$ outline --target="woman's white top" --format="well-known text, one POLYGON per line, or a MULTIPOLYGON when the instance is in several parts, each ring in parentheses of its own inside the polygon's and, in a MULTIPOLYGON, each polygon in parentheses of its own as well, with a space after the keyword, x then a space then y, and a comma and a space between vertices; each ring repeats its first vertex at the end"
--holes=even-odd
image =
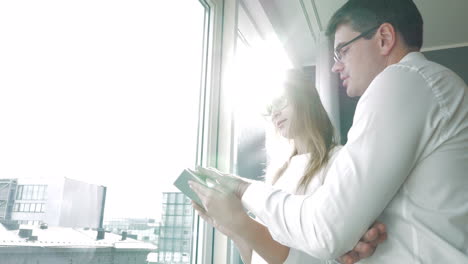
MULTIPOLYGON (((303 154, 301 155, 296 155, 291 159, 288 167, 283 174, 274 185, 274 187, 293 194, 311 194, 323 184, 328 166, 326 166, 319 171, 312 179, 308 185, 306 190, 304 192, 304 188, 297 188, 299 182, 304 174, 310 155, 311 154, 303 154)), ((289 264, 311 264, 328 263, 319 260, 297 249, 291 248, 288 257, 284 263, 289 264)), ((253 250, 252 259, 252 264, 259 264, 268 263, 253 250)), ((339 146, 332 153, 329 164, 330 164, 339 151, 339 146)))

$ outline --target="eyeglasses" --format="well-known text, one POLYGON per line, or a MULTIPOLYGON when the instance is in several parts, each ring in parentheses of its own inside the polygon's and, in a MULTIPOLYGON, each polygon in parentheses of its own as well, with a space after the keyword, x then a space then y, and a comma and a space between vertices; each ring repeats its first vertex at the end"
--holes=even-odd
POLYGON ((334 52, 334 58, 335 62, 340 62, 341 64, 344 54, 342 53, 343 47, 344 49, 347 45, 348 46, 357 40, 368 35, 379 27, 381 25, 377 26, 376 26, 362 33, 356 37, 349 41, 337 47, 334 52))
POLYGON ((281 111, 286 108, 289 104, 287 99, 286 96, 282 96, 273 100, 271 104, 266 107, 266 111, 263 116, 270 117, 275 113, 281 111))

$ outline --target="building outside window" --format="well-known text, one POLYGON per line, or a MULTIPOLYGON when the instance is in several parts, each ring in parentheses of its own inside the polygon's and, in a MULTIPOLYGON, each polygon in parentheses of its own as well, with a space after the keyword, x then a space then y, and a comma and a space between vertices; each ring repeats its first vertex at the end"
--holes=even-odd
POLYGON ((162 205, 166 210, 163 214, 163 221, 161 224, 159 236, 159 241, 158 258, 161 263, 176 263, 189 264, 190 262, 188 257, 191 253, 191 236, 188 234, 192 234, 192 225, 186 225, 186 223, 192 223, 193 211, 191 210, 184 210, 185 207, 190 206, 191 202, 183 193, 175 192, 165 193, 163 195, 172 198, 165 200, 168 202, 162 205), (173 212, 179 212, 175 215, 170 215, 175 213, 173 212))

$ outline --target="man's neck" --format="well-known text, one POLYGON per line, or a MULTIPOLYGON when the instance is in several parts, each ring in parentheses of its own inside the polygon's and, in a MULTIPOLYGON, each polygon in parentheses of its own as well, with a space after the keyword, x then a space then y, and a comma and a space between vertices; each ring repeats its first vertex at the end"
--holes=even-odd
POLYGON ((410 48, 405 45, 402 44, 402 43, 398 43, 389 55, 387 61, 386 66, 390 66, 390 65, 398 63, 408 54, 412 52, 419 51, 419 50, 414 48, 410 48))

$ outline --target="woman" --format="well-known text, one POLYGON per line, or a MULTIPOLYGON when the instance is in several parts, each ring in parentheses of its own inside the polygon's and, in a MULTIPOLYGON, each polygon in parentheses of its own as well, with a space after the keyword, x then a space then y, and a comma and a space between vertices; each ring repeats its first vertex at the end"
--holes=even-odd
MULTIPOLYGON (((323 183, 329 161, 335 157, 339 151, 334 136, 334 129, 320 100, 319 96, 310 79, 307 78, 301 70, 289 70, 284 86, 284 94, 272 102, 268 109, 268 114, 271 118, 272 123, 279 135, 291 141, 293 150, 287 161, 268 178, 274 186, 293 194, 310 194, 317 190, 323 183)), ((216 217, 212 215, 208 216, 203 208, 194 203, 194 207, 202 217, 232 239, 238 248, 244 263, 299 263, 321 263, 319 260, 300 251, 285 246, 273 240, 266 227, 247 216, 238 199, 221 190, 223 196, 218 200, 223 200, 222 204, 226 205, 223 212, 232 215, 232 223, 222 226, 217 224, 216 217), (243 237, 230 231, 235 225, 250 225, 255 231, 255 236, 243 237)), ((341 257, 342 262, 353 263, 368 255, 356 255, 355 251, 341 257)), ((201 192, 194 188, 199 195, 205 195, 207 190, 201 192)), ((367 245, 373 247, 378 241, 367 245)), ((374 231, 371 228, 365 236, 374 231)))
POLYGON ((284 94, 272 102, 268 109, 267 115, 271 117, 271 121, 278 134, 291 141, 293 149, 289 159, 273 175, 271 182, 278 187, 297 194, 304 194, 311 188, 310 184, 313 182, 323 183, 321 172, 338 149, 334 135, 334 129, 320 100, 319 96, 310 79, 306 78, 304 74, 299 70, 289 70, 284 86, 284 94), (291 182, 292 179, 287 178, 292 168, 296 169, 296 163, 298 163, 300 172, 295 173, 301 177, 295 179, 293 185, 289 184, 284 185, 285 181, 291 182), (319 177, 320 179, 312 180, 319 177))

